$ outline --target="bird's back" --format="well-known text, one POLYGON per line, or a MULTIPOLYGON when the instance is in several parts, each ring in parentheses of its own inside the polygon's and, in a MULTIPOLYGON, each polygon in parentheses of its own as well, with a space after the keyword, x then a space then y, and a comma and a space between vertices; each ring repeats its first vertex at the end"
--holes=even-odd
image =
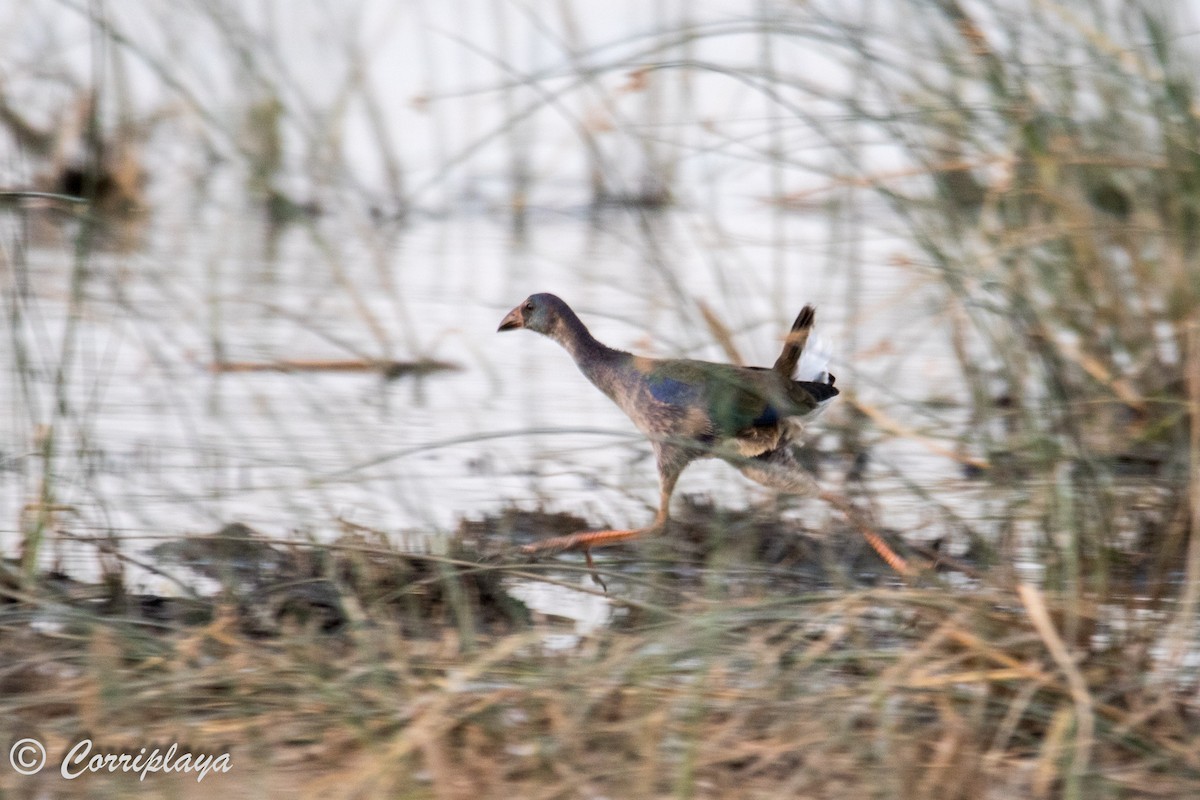
POLYGON ((773 369, 738 366, 686 359, 654 359, 634 357, 630 363, 654 402, 638 404, 635 413, 649 414, 652 419, 640 420, 630 413, 635 422, 662 435, 696 435, 699 427, 705 427, 709 435, 720 437, 738 436, 752 429, 775 426, 786 419, 803 417, 817 410, 822 403, 837 395, 837 390, 830 384, 805 381, 792 381, 773 369), (702 418, 707 425, 698 425, 702 418))

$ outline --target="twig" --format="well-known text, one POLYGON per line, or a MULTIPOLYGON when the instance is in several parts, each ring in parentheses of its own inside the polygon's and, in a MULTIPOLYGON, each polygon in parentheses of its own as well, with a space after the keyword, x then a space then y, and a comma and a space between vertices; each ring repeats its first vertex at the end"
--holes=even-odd
POLYGON ((1079 799, 1081 795, 1081 781, 1088 768, 1095 727, 1095 713, 1087 682, 1063 640, 1055 629, 1041 593, 1032 585, 1020 584, 1017 590, 1031 622, 1042 640, 1051 656, 1066 678, 1075 709, 1074 755, 1064 797, 1079 799))

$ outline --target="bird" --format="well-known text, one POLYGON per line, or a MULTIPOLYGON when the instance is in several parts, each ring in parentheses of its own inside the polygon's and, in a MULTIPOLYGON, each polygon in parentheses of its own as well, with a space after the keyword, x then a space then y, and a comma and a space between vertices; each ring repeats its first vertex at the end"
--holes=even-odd
POLYGON ((585 531, 546 539, 521 548, 525 553, 550 553, 581 549, 595 577, 590 549, 663 532, 668 522, 670 500, 680 475, 693 460, 719 457, 756 482, 786 493, 811 495, 819 493, 815 480, 796 460, 792 447, 800 442, 806 424, 840 394, 833 375, 804 349, 815 321, 815 307, 806 304, 794 321, 773 367, 750 367, 679 358, 652 358, 614 349, 597 340, 567 303, 551 293, 532 294, 503 318, 497 332, 524 329, 543 334, 563 346, 584 376, 617 405, 650 442, 656 461, 660 493, 658 510, 652 522, 643 528, 585 531))

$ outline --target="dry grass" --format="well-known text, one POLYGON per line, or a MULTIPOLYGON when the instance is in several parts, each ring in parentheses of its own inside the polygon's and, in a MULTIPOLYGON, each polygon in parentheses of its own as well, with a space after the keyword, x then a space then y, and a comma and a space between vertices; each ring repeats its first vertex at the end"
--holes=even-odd
MULTIPOLYGON (((937 798, 1182 797, 1200 791, 1196 674, 1168 657, 1184 632, 1169 625, 1172 607, 1129 596, 1123 605, 1090 606, 1080 619, 1077 603, 1027 585, 954 588, 948 578, 927 573, 914 587, 798 591, 708 575, 649 596, 634 583, 624 619, 564 650, 547 647, 554 620, 521 621, 495 611, 496 599, 476 590, 480 573, 538 580, 527 566, 474 566, 468 561, 409 556, 349 541, 320 555, 325 574, 339 590, 339 622, 282 609, 265 628, 258 610, 220 599, 198 624, 148 620, 143 599, 122 613, 35 596, 49 590, 12 591, 2 616, 0 698, 8 740, 37 735, 55 758, 88 733, 110 749, 183 741, 199 750, 232 753, 233 772, 205 777, 203 792, 293 794, 304 797, 847 797, 937 798)), ((22 794, 37 785, 58 795, 130 790, 132 778, 95 775, 68 785, 54 773, 28 779, 5 771, 0 784, 22 794)), ((153 795, 192 790, 180 779, 151 775, 136 791, 153 795)))

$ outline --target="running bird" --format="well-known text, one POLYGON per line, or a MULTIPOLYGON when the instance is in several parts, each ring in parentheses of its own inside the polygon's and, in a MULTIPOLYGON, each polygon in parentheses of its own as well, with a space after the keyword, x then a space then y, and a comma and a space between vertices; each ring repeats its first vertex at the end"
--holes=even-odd
POLYGON ((663 531, 668 520, 670 499, 680 474, 693 459, 721 457, 755 482, 784 492, 810 495, 818 493, 814 479, 796 461, 791 448, 801 440, 804 421, 819 413, 839 393, 824 366, 804 351, 816 315, 810 304, 801 309, 773 368, 745 367, 686 359, 653 359, 613 349, 595 339, 571 308, 554 294, 534 294, 506 315, 497 330, 529 329, 548 336, 566 349, 586 378, 615 402, 652 443, 660 482, 660 505, 651 525, 638 529, 590 531, 555 537, 521 548, 528 553, 582 549, 592 567, 590 549, 663 531), (799 365, 800 380, 793 379, 799 365))

